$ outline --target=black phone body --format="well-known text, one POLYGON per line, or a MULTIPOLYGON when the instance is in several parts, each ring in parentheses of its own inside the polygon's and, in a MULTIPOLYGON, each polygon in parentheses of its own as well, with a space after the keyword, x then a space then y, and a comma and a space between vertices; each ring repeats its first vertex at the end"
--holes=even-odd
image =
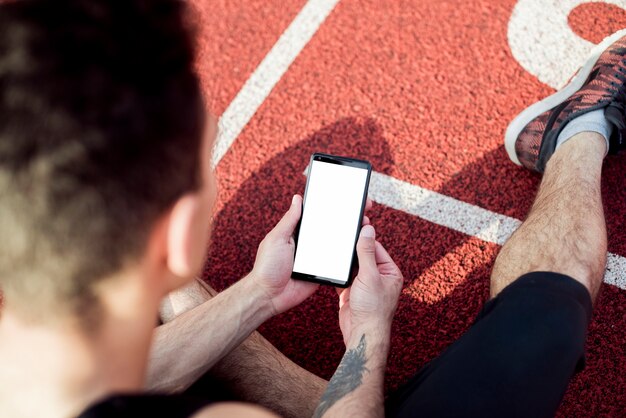
POLYGON ((332 285, 338 287, 348 287, 353 279, 357 264, 356 245, 361 228, 366 202, 372 165, 366 161, 318 153, 314 153, 310 160, 304 197, 302 215, 295 234, 296 248, 292 278, 332 285))

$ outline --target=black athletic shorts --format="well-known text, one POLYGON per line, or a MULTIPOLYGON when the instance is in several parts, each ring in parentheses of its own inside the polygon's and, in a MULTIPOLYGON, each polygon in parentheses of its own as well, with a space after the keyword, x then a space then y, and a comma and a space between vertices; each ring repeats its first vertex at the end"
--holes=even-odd
POLYGON ((547 272, 534 272, 523 276, 507 287, 495 298, 487 302, 470 329, 439 356, 427 364, 405 385, 389 397, 386 403, 387 417, 552 417, 557 410, 571 377, 584 366, 584 349, 587 327, 591 316, 592 308, 590 294, 583 285, 568 276, 547 272))

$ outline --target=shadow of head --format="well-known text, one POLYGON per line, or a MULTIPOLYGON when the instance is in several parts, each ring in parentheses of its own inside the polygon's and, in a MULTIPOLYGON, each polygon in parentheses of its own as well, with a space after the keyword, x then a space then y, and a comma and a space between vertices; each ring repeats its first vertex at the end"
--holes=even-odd
MULTIPOLYGON (((241 184, 236 193, 214 217, 212 237, 212 242, 203 276, 208 281, 218 290, 222 290, 246 275, 252 268, 259 243, 281 218, 290 205, 292 195, 296 193, 303 194, 306 181, 304 174, 312 153, 320 152, 369 160, 377 171, 390 172, 393 162, 390 150, 381 127, 371 118, 345 118, 323 127, 290 147, 268 159, 257 171, 241 184)), ((323 356, 307 359, 316 363, 315 372, 334 367, 342 350, 331 349, 342 341, 336 318, 337 313, 336 294, 332 287, 322 287, 316 294, 299 306, 271 320, 262 327, 266 336, 288 355, 297 357, 301 350, 311 351, 311 342, 315 341, 317 346, 327 348, 320 351, 323 356), (323 320, 325 332, 308 332, 315 323, 319 324, 323 320), (289 344, 279 341, 282 332, 290 333, 289 344)))
POLYGON ((288 208, 293 194, 303 193, 306 180, 304 173, 312 153, 321 152, 369 160, 378 171, 389 171, 393 164, 387 142, 379 125, 371 119, 346 118, 324 127, 271 158, 239 187, 235 195, 214 218, 211 248, 205 274, 217 288, 223 288, 237 280, 251 269, 258 245, 267 232, 272 229, 288 208))

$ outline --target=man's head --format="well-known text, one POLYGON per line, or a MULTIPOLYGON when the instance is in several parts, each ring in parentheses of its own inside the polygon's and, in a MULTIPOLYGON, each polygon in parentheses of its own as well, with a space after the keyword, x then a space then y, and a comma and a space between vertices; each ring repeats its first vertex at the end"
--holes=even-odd
MULTIPOLYGON (((95 285, 138 262, 145 254, 152 233, 164 213, 178 213, 166 227, 170 247, 174 236, 190 251, 190 238, 202 247, 208 221, 197 219, 212 199, 207 193, 208 145, 214 133, 205 132, 204 108, 198 81, 193 69, 194 44, 185 24, 185 6, 181 0, 78 0, 54 1, 20 0, 0 4, 0 161, 0 284, 7 306, 26 319, 43 320, 57 312, 86 315, 97 309, 95 285)), ((166 260, 175 275, 186 275, 198 262, 198 254, 166 260)))

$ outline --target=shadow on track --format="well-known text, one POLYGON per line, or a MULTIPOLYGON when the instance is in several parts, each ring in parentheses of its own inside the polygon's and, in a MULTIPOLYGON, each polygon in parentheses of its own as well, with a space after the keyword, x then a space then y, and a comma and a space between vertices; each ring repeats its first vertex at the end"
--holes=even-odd
MULTIPOLYGON (((386 389, 393 390, 460 336, 471 324, 488 296, 490 270, 499 247, 431 223, 408 214, 376 204, 369 214, 381 240, 398 263, 405 276, 405 286, 394 322, 386 389)), ((240 186, 236 194, 215 217, 212 244, 203 277, 220 291, 248 273, 252 267, 258 244, 288 208, 292 193, 303 193, 305 182, 303 172, 312 153, 317 151, 369 159, 377 172, 393 175, 394 159, 382 129, 372 118, 346 118, 326 126, 270 159, 240 186)), ((585 408, 613 408, 626 391, 626 383, 620 371, 626 370, 626 354, 623 350, 626 328, 626 292, 605 285, 590 331, 588 368, 574 379, 560 412, 566 415, 570 406, 574 412, 583 402, 585 408), (591 401, 598 394, 611 394, 611 404, 591 401), (576 395, 582 391, 592 392, 592 396, 583 399, 576 395), (589 389, 590 380, 595 386, 589 389)), ((332 375, 344 351, 337 319, 337 297, 333 288, 323 286, 315 295, 299 306, 265 323, 260 330, 276 347, 302 366, 325 378, 332 375)), ((498 148, 465 167, 450 179, 438 192, 492 209, 504 200, 511 206, 499 208, 501 213, 521 218, 530 206, 539 178, 515 167, 508 161, 503 148, 498 148), (493 189, 493 176, 512 177, 510 190, 493 189)), ((620 202, 626 202, 626 192, 613 180, 604 189, 605 199, 616 196, 618 203, 612 201, 606 206, 611 209, 620 202)), ((622 162, 608 161, 606 171, 613 174, 625 159, 618 157, 622 162)), ((618 227, 624 219, 623 214, 609 220, 609 229, 618 227)))

